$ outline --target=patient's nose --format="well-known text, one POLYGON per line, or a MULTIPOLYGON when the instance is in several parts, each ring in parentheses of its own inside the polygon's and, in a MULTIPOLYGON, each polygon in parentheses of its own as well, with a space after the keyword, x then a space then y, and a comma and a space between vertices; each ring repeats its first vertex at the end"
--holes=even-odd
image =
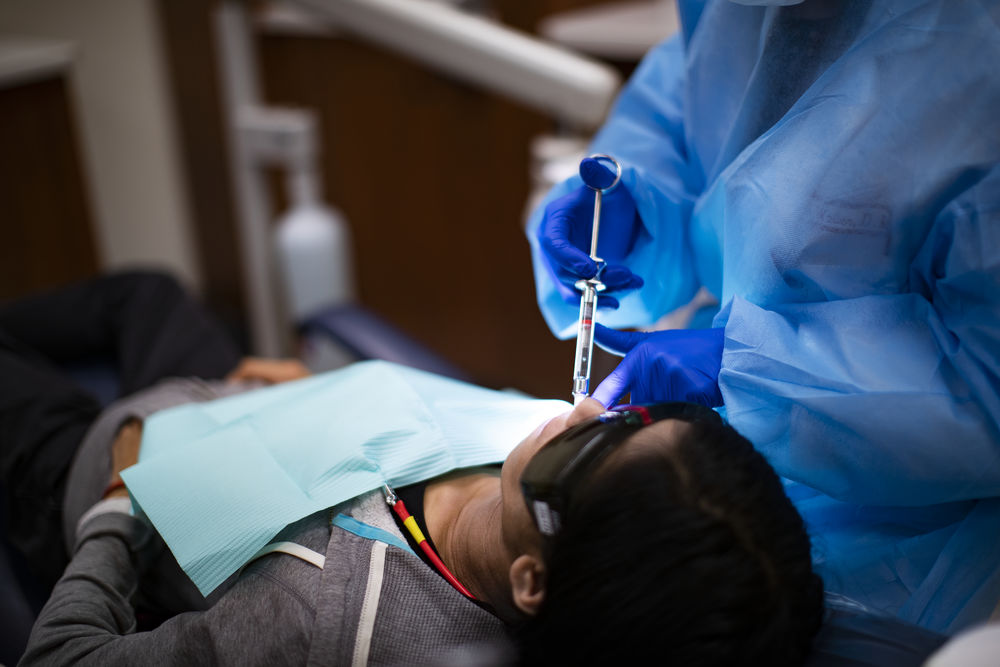
POLYGON ((592 398, 587 398, 575 406, 568 419, 565 425, 568 427, 604 412, 606 408, 599 402, 592 398))

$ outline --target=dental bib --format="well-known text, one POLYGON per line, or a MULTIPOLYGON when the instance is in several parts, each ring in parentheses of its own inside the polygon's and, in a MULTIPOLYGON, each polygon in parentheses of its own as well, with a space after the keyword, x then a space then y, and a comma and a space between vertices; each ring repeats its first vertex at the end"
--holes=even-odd
POLYGON ((137 512, 147 516, 197 587, 205 596, 235 572, 286 525, 317 511, 340 503, 389 483, 401 487, 457 469, 499 462, 542 422, 571 408, 567 402, 537 399, 482 388, 383 361, 360 362, 347 368, 206 403, 184 405, 155 414, 146 421, 139 463, 123 472, 137 512))

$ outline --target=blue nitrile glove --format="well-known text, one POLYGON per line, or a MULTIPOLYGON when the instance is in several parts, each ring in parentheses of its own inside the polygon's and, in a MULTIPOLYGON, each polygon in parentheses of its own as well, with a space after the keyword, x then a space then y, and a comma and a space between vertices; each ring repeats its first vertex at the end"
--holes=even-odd
MULTIPOLYGON (((569 303, 579 302, 580 292, 574 285, 581 278, 588 279, 594 276, 598 269, 596 262, 589 257, 595 192, 585 185, 549 203, 537 231, 542 254, 562 296, 569 303)), ((608 264, 600 276, 607 289, 599 295, 598 307, 618 308, 618 301, 608 293, 621 292, 641 287, 644 281, 624 266, 614 263, 622 260, 632 248, 641 228, 634 201, 625 187, 620 184, 602 196, 602 202, 597 255, 608 264)), ((607 188, 614 180, 615 174, 596 159, 586 158, 581 162, 580 173, 585 183, 597 188, 607 188)))
POLYGON ((666 330, 648 333, 621 331, 596 324, 594 332, 595 341, 603 348, 615 354, 624 355, 624 359, 594 391, 593 397, 609 408, 625 394, 631 391, 631 402, 638 404, 668 401, 687 401, 714 407, 721 406, 723 402, 718 383, 724 340, 724 328, 666 330))

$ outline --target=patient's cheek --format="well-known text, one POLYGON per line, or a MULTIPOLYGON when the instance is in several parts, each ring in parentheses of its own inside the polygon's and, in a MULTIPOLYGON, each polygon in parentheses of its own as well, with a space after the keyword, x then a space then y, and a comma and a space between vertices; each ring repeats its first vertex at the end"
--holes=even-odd
POLYGON ((518 488, 517 496, 505 498, 501 521, 501 528, 503 541, 510 554, 515 555, 528 552, 537 533, 534 528, 533 522, 518 488))

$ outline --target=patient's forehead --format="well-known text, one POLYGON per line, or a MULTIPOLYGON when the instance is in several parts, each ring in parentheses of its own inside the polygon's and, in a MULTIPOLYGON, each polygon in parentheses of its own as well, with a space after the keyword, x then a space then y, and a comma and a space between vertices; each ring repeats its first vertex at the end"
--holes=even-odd
POLYGON ((597 471, 626 464, 630 461, 638 459, 646 459, 650 456, 659 454, 667 458, 672 457, 677 451, 680 444, 690 432, 692 428, 691 423, 683 420, 673 419, 667 419, 654 423, 639 430, 618 447, 599 465, 597 471))

